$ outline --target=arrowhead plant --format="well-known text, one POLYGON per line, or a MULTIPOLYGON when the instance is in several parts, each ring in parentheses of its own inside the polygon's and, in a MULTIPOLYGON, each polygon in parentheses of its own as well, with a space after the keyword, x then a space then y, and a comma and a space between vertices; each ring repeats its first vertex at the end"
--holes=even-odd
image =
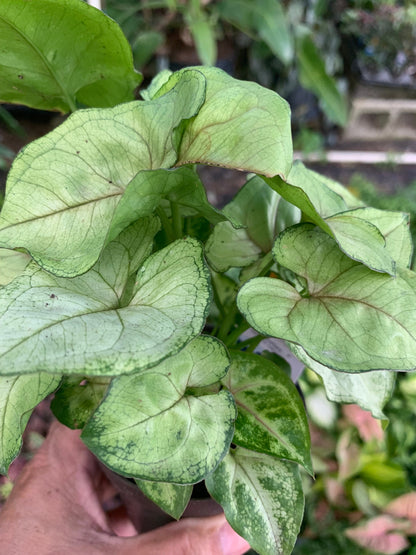
MULTIPOLYGON (((65 110, 73 106, 74 113, 52 132, 28 145, 17 157, 9 173, 0 222, 0 470, 5 473, 21 447, 21 437, 32 409, 53 392, 52 411, 68 427, 82 429, 82 440, 105 465, 122 475, 134 479, 145 494, 176 519, 185 509, 195 483, 204 481, 211 496, 221 504, 230 523, 261 555, 290 554, 301 526, 304 503, 299 469, 313 474, 307 416, 299 393, 287 374, 285 361, 254 350, 264 336, 280 338, 303 363, 321 375, 329 396, 339 401, 359 403, 378 417, 393 388, 394 372, 416 369, 416 275, 409 267, 412 251, 407 215, 368 208, 339 185, 293 161, 289 106, 279 95, 256 84, 237 80, 217 68, 199 67, 158 74, 139 100, 131 100, 125 90, 138 83, 126 61, 124 87, 111 85, 111 79, 121 80, 122 68, 108 68, 105 81, 106 108, 94 100, 100 83, 79 78, 80 83, 51 77, 61 75, 52 69, 43 94, 34 70, 32 105, 65 110), (198 164, 237 169, 247 173, 247 183, 221 211, 210 204, 198 172, 198 164), (76 109, 88 99, 101 107, 76 109), (249 340, 241 337, 250 327, 255 333, 249 340)), ((24 29, 25 10, 16 13, 16 5, 7 1, 0 11, 24 29)), ((106 16, 74 0, 61 2, 67 13, 78 6, 100 21, 106 16)), ((10 82, 0 98, 9 101, 15 75, 10 82)), ((30 96, 27 87, 16 98, 20 103, 30 96)), ((61 9, 46 0, 44 10, 61 9)), ((41 37, 28 37, 27 45, 41 37)))

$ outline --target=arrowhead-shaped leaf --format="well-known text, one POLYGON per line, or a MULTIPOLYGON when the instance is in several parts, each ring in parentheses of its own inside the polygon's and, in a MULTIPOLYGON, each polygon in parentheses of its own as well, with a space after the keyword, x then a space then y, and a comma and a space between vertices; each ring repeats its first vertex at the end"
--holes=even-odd
MULTIPOLYGON (((391 233, 391 226, 379 214, 378 210, 367 208, 349 209, 354 204, 350 196, 341 193, 337 185, 313 171, 308 170, 302 163, 298 162, 293 165, 286 183, 278 175, 272 179, 265 178, 266 182, 285 199, 299 207, 308 218, 336 240, 339 246, 349 257, 361 262, 374 270, 394 275, 396 270, 396 260, 404 258, 404 253, 386 247, 386 238, 378 224, 387 228, 386 233, 391 233)), ((400 226, 397 221, 399 217, 404 218, 397 213, 389 213, 396 226, 400 226)))
MULTIPOLYGON (((177 154, 174 146, 177 128, 182 121, 195 115, 204 99, 205 80, 200 72, 187 71, 170 92, 158 100, 132 102, 105 110, 83 110, 74 114, 54 131, 29 145, 16 159, 8 177, 6 197, 0 217, 0 245, 9 248, 24 247, 42 267, 56 274, 69 277, 83 273, 95 263, 106 243, 113 216, 127 186, 141 170, 168 168, 176 162, 177 154)), ((135 219, 133 214, 127 225, 135 219)))
POLYGON ((182 348, 189 340, 200 332, 204 324, 210 297, 208 278, 200 244, 193 239, 179 240, 146 259, 142 265, 140 259, 149 253, 158 224, 153 219, 140 221, 128 228, 119 238, 110 244, 95 267, 85 274, 72 279, 56 277, 43 271, 33 262, 25 272, 6 287, 0 289, 0 326, 3 331, 0 337, 0 374, 12 374, 45 371, 52 373, 111 376, 132 372, 151 366, 182 348), (140 262, 140 267, 135 281, 132 273, 140 262))
MULTIPOLYGON (((286 177, 291 166, 293 156, 290 125, 290 109, 285 100, 275 93, 262 87, 256 83, 237 80, 217 68, 196 67, 207 79, 206 99, 198 114, 185 129, 180 147, 178 165, 197 162, 202 164, 222 166, 272 176, 279 174, 286 177)), ((184 69, 172 75, 168 81, 155 93, 154 98, 166 94, 189 69, 184 69)))
POLYGON ((292 551, 302 522, 304 501, 301 481, 297 465, 289 462, 276 460, 276 458, 244 449, 239 447, 226 457, 212 475, 206 478, 206 486, 212 497, 222 505, 227 519, 236 532, 246 539, 254 550, 263 555, 289 555, 292 551))
POLYGON ((285 372, 272 362, 259 355, 235 352, 232 356, 232 362, 228 373, 223 382, 232 393, 236 402, 238 410, 238 415, 233 443, 252 450, 291 460, 303 465, 309 473, 313 474, 310 452, 310 435, 304 405, 295 386, 285 372))
POLYGON ((224 389, 218 392, 205 391, 198 396, 191 388, 204 388, 219 381, 226 372, 229 361, 225 348, 215 338, 200 336, 187 345, 183 350, 152 368, 131 376, 122 376, 113 380, 105 398, 84 429, 82 436, 85 443, 102 462, 118 473, 143 479, 183 484, 197 483, 215 469, 227 451, 233 436, 236 413, 234 401, 230 393, 224 389))
POLYGON ((0 474, 6 474, 9 466, 19 453, 22 441, 22 435, 32 411, 46 396, 54 391, 58 387, 60 380, 60 376, 52 376, 42 373, 25 376, 16 376, 0 377, 0 474))
POLYGON ((119 26, 102 12, 78 0, 38 0, 31 2, 20 0, 2 0, 0 7, 0 51, 2 55, 0 65, 1 80, 0 85, 0 101, 18 103, 41 109, 66 112, 75 110, 77 101, 89 106, 107 107, 134 99, 133 91, 141 80, 141 75, 134 71, 131 49, 119 26))
POLYGON ((193 489, 192 485, 181 485, 163 482, 155 482, 136 479, 136 484, 144 494, 164 511, 177 520, 181 517, 189 502, 193 489))
POLYGON ((298 345, 291 343, 291 349, 296 356, 307 366, 319 375, 322 379, 328 399, 338 403, 353 403, 358 405, 362 408, 371 412, 374 417, 380 419, 386 419, 383 409, 393 393, 396 377, 395 372, 379 370, 371 372, 359 373, 355 373, 339 372, 320 364, 307 355, 305 351, 298 345))
POLYGON ((206 256, 211 266, 218 271, 225 271, 232 267, 245 267, 259 259, 259 257, 272 249, 274 241, 278 233, 287 227, 300 221, 300 210, 286 201, 274 191, 260 177, 256 176, 248 181, 229 204, 223 209, 223 213, 231 219, 240 222, 245 227, 236 229, 230 222, 223 222, 216 225, 206 245, 206 256))
POLYGON ((375 272, 349 258, 342 253, 333 239, 311 224, 302 224, 288 229, 278 236, 274 250, 276 261, 305 280, 307 290, 300 293, 287 282, 270 278, 256 278, 244 285, 238 296, 238 305, 250 324, 260 333, 281 338, 300 345, 311 358, 328 367, 349 372, 359 372, 369 370, 413 370, 416 365, 416 276, 409 270, 403 271, 396 278, 375 272))

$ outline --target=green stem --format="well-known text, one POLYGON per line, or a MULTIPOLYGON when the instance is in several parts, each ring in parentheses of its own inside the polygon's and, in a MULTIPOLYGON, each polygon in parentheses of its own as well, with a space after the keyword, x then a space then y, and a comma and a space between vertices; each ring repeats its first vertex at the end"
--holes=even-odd
POLYGON ((264 276, 268 273, 274 262, 272 251, 269 251, 264 257, 261 269, 258 275, 258 277, 264 276))
POLYGON ((241 322, 239 326, 228 335, 225 342, 226 346, 231 347, 235 346, 237 343, 240 336, 250 327, 248 323, 244 320, 245 321, 241 322))
POLYGON ((156 212, 160 219, 167 238, 169 242, 175 241, 175 237, 173 229, 170 221, 165 212, 161 206, 157 206, 156 212))
POLYGON ((265 336, 259 335, 256 336, 248 339, 239 343, 238 343, 237 347, 240 349, 245 348, 245 352, 250 353, 252 353, 263 339, 265 339, 265 336))
POLYGON ((183 225, 182 218, 180 212, 179 206, 178 204, 174 202, 170 202, 171 211, 172 219, 173 232, 176 239, 178 239, 182 238, 183 234, 183 225))
POLYGON ((221 340, 225 342, 227 336, 234 322, 235 317, 237 310, 236 304, 235 306, 230 307, 229 311, 225 315, 224 319, 222 321, 217 337, 221 340))
POLYGON ((215 281, 211 276, 211 283, 213 294, 214 301, 220 313, 222 319, 225 317, 225 311, 220 299, 217 288, 215 282, 215 281))

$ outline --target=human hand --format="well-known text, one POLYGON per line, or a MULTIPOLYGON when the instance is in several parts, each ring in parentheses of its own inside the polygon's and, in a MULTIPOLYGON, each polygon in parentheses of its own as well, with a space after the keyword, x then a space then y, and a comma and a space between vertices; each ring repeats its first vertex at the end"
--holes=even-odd
POLYGON ((102 506, 103 501, 112 492, 96 460, 79 438, 79 432, 71 430, 58 423, 53 423, 47 438, 35 456, 25 467, 19 476, 10 496, 0 514, 0 541, 2 552, 8 555, 223 555, 241 555, 249 549, 248 543, 235 533, 222 515, 195 519, 188 518, 139 535, 129 535, 135 533, 130 522, 120 522, 113 528, 109 519, 102 506), (125 537, 116 534, 122 530, 125 537))

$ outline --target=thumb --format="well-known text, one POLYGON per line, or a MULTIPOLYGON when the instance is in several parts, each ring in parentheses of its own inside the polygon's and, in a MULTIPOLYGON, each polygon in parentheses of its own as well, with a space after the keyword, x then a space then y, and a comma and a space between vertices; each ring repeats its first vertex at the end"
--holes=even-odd
POLYGON ((233 530, 222 514, 217 516, 202 518, 186 518, 178 522, 171 523, 150 532, 145 533, 135 537, 120 539, 120 550, 116 552, 122 555, 158 555, 162 554, 167 555, 242 555, 250 549, 250 545, 233 530))

